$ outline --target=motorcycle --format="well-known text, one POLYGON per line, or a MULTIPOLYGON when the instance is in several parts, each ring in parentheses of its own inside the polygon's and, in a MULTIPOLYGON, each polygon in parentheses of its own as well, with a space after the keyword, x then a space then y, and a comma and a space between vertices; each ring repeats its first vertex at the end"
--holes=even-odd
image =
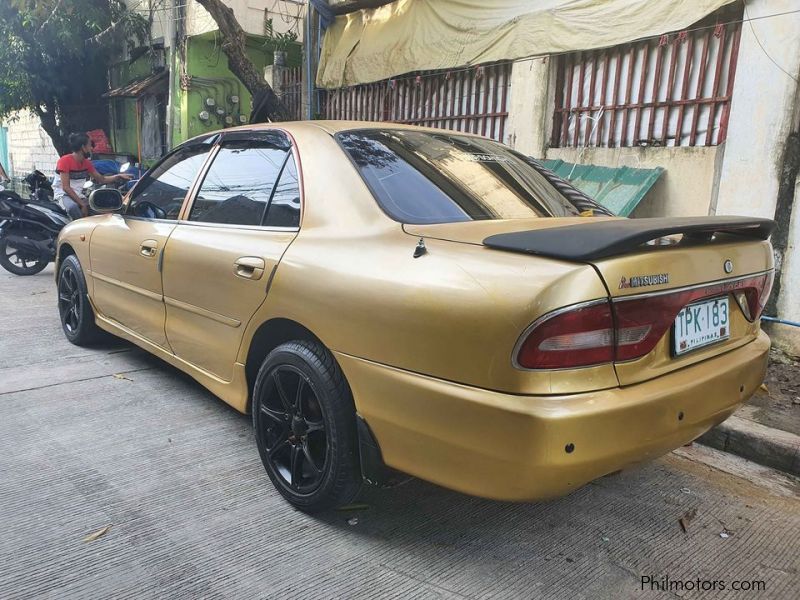
MULTIPOLYGON (((24 178, 31 191, 29 200, 24 199, 14 192, 4 190, 0 185, 0 265, 12 274, 24 276, 37 274, 55 259, 57 237, 61 230, 71 219, 58 203, 52 201, 53 194, 50 182, 42 173, 35 171, 24 178)), ((115 187, 124 193, 133 187, 144 171, 137 165, 126 163, 120 166, 113 161, 96 161, 98 172, 105 175, 120 173, 130 174, 134 179, 107 186, 115 187)), ((96 188, 89 180, 83 187, 83 194, 88 198, 96 188)))
POLYGON ((57 203, 51 201, 47 194, 47 186, 41 184, 42 177, 46 183, 46 178, 40 173, 41 177, 34 176, 35 172, 24 179, 31 189, 31 197, 26 200, 13 191, 9 191, 0 186, 0 266, 12 274, 23 276, 33 275, 43 270, 47 264, 55 259, 56 240, 60 231, 71 219, 57 203))

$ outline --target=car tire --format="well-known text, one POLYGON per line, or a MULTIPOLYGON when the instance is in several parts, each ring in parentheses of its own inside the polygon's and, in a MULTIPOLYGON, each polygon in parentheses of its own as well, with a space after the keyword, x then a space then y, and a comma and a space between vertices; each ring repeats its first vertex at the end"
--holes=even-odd
POLYGON ((332 354, 319 343, 306 341, 293 341, 277 346, 265 359, 257 375, 253 391, 252 414, 258 450, 265 468, 274 485, 287 501, 298 509, 310 514, 350 503, 359 492, 362 480, 359 462, 355 407, 349 387, 332 354))
POLYGON ((65 258, 60 265, 58 279, 58 304, 60 320, 65 335, 70 342, 79 346, 89 345, 98 341, 103 337, 103 331, 96 325, 94 312, 89 301, 85 277, 78 259, 74 254, 65 258))
POLYGON ((8 249, 8 239, 3 236, 0 240, 0 266, 7 271, 15 275, 22 276, 29 276, 37 274, 43 270, 50 262, 45 259, 41 259, 34 261, 30 261, 30 267, 25 264, 21 265, 16 264, 11 260, 14 250, 10 255, 8 249))

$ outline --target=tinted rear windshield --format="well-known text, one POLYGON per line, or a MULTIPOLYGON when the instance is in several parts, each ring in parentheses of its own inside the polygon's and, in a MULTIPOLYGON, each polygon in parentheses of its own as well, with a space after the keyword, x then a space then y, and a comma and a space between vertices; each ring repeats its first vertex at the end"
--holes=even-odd
POLYGON ((379 204, 388 215, 399 222, 418 224, 457 222, 461 221, 574 216, 580 212, 546 180, 523 156, 496 142, 444 132, 428 132, 401 130, 355 130, 337 134, 337 139, 356 165, 379 204))

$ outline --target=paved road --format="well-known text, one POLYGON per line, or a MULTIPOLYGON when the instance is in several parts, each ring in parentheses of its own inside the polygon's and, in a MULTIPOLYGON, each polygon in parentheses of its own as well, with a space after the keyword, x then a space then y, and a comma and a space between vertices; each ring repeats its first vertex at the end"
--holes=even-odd
POLYGON ((605 478, 565 498, 541 504, 506 504, 470 498, 416 480, 390 491, 367 490, 362 499, 369 509, 310 517, 290 509, 273 490, 257 456, 249 422, 178 371, 122 342, 87 351, 70 345, 62 337, 56 317, 52 267, 34 278, 20 278, 0 273, 0 598, 288 598, 652 598, 673 596, 727 598, 796 598, 800 585, 800 504, 797 484, 765 469, 694 446, 632 471, 605 478), (675 580, 723 580, 725 591, 698 593, 641 591, 642 575, 675 580), (767 592, 732 592, 733 580, 764 580, 767 592), (677 520, 692 509, 697 511, 684 534, 677 520), (112 529, 94 541, 82 540, 110 524, 112 529))

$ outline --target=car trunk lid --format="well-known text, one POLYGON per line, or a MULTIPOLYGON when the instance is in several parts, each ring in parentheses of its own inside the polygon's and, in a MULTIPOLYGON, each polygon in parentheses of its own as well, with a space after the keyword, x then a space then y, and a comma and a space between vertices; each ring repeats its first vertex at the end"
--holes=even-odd
POLYGON ((771 285, 772 251, 767 239, 774 227, 774 221, 744 217, 693 217, 646 219, 580 218, 536 219, 522 221, 489 221, 451 224, 405 226, 407 233, 465 243, 481 244, 490 249, 530 254, 558 260, 592 265, 605 283, 612 303, 618 338, 615 365, 620 385, 628 385, 649 379, 720 354, 752 341, 758 334, 758 315, 771 285), (638 335, 646 329, 646 340, 621 342, 625 335, 638 335), (688 335, 687 318, 693 330, 688 335), (692 317, 700 319, 700 328, 692 317))

